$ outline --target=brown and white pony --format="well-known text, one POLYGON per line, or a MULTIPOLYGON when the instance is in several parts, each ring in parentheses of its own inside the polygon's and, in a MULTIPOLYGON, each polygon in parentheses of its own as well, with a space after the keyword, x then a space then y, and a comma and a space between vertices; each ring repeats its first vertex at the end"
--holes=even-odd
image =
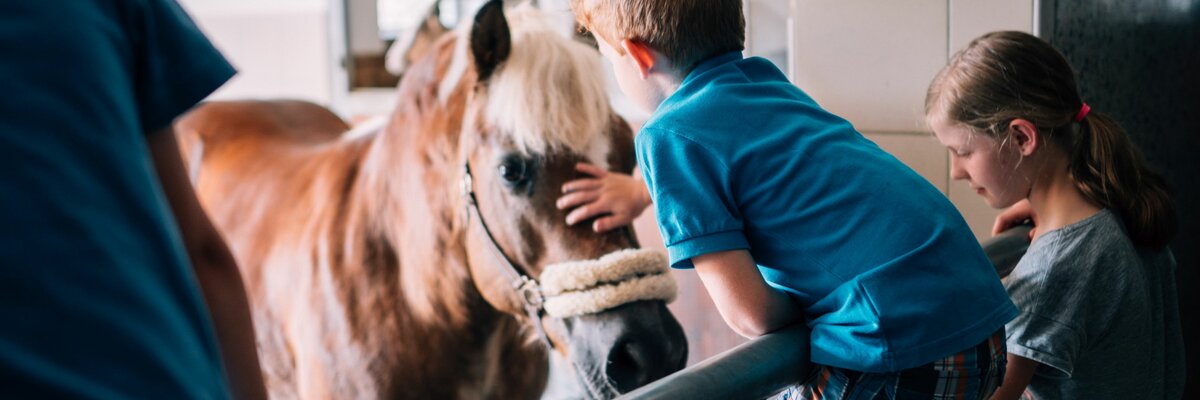
POLYGON ((497 0, 484 5, 469 25, 444 37, 427 57, 411 66, 399 86, 399 104, 380 133, 332 140, 350 127, 325 108, 298 101, 206 103, 176 123, 184 152, 196 160, 200 198, 237 256, 251 300, 264 372, 272 397, 313 399, 404 398, 438 399, 457 398, 536 399, 546 386, 549 353, 536 334, 544 330, 555 351, 572 364, 587 398, 610 398, 684 367, 687 349, 682 329, 661 300, 631 302, 597 313, 560 318, 529 317, 504 271, 505 256, 525 275, 537 277, 546 266, 574 260, 591 260, 638 244, 629 232, 591 233, 586 223, 568 227, 554 203, 564 182, 578 177, 572 166, 582 160, 627 173, 633 168, 631 130, 608 106, 596 51, 553 32, 542 16, 529 7, 505 12, 497 0), (478 211, 469 211, 463 189, 465 164, 471 168, 478 211))

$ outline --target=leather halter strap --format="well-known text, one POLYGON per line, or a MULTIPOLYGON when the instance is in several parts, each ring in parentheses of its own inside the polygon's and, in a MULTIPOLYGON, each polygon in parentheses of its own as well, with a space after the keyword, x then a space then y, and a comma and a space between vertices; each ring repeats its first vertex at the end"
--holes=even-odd
POLYGON ((548 349, 553 349, 554 345, 546 333, 541 320, 544 313, 544 301, 539 282, 517 266, 499 245, 479 210, 477 197, 473 189, 473 179, 469 162, 464 162, 464 172, 461 189, 466 200, 467 214, 468 220, 473 212, 494 251, 502 261, 501 269, 507 277, 511 286, 518 296, 527 315, 530 319, 536 330, 548 349))

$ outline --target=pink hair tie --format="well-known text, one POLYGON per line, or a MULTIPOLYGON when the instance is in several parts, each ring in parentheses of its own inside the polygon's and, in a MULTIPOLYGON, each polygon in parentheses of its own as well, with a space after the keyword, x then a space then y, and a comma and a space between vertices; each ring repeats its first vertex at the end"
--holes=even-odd
POLYGON ((1087 103, 1083 103, 1081 108, 1074 118, 1074 122, 1080 122, 1087 116, 1090 111, 1090 107, 1087 103))

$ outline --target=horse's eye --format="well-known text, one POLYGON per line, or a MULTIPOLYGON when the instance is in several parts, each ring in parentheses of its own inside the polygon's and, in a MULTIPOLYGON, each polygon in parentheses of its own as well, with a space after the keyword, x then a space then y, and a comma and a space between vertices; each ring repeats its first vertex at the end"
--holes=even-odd
POLYGON ((510 186, 516 186, 525 183, 528 179, 528 162, 520 157, 511 155, 504 158, 498 169, 498 171, 504 182, 510 186))

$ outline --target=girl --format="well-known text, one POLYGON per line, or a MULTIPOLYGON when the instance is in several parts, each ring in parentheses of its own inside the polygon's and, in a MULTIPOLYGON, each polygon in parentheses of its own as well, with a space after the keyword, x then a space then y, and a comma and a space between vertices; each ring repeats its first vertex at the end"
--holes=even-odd
POLYGON ((1139 150, 1113 120, 1091 109, 1080 97, 1071 68, 1063 55, 1042 39, 1021 32, 993 32, 976 39, 954 57, 932 82, 926 100, 926 115, 939 141, 951 151, 951 177, 964 180, 995 209, 1017 205, 1031 211, 1037 227, 1033 242, 1005 285, 1021 314, 1007 325, 1008 372, 994 398, 1011 399, 1027 394, 1035 398, 1180 398, 1183 381, 1182 342, 1173 276, 1174 260, 1166 246, 1178 229, 1174 205, 1161 176, 1149 170, 1139 150))

